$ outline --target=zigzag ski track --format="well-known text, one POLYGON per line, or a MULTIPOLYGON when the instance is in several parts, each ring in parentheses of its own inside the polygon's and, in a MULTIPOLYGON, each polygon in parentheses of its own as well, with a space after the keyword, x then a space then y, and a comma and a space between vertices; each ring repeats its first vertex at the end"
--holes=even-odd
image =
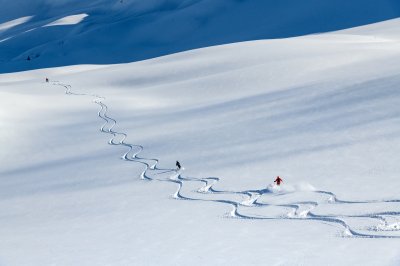
POLYGON ((159 160, 155 158, 147 158, 138 156, 144 149, 142 145, 126 143, 127 133, 115 131, 114 128, 117 124, 117 120, 108 115, 108 106, 103 102, 106 98, 95 94, 78 93, 73 92, 71 86, 54 80, 52 85, 59 86, 65 89, 65 94, 75 96, 87 96, 93 98, 93 102, 99 106, 98 116, 103 122, 100 128, 100 132, 110 135, 109 145, 126 147, 126 151, 120 156, 124 161, 141 164, 143 169, 139 176, 140 179, 155 182, 169 182, 177 185, 177 189, 172 195, 172 199, 209 202, 231 206, 231 211, 224 215, 224 217, 246 220, 285 220, 319 222, 332 224, 340 229, 338 235, 342 237, 355 238, 400 238, 400 199, 352 201, 340 199, 333 192, 320 190, 307 192, 303 197, 307 196, 307 200, 287 201, 277 196, 288 195, 303 192, 286 192, 277 194, 267 188, 241 191, 218 190, 213 187, 221 180, 216 177, 197 178, 184 176, 182 172, 175 169, 164 169, 158 167, 159 160), (331 206, 339 206, 343 208, 357 206, 363 205, 363 210, 357 213, 345 214, 324 213, 324 208, 331 206), (374 212, 364 211, 372 204, 391 205, 387 206, 391 211, 374 212))

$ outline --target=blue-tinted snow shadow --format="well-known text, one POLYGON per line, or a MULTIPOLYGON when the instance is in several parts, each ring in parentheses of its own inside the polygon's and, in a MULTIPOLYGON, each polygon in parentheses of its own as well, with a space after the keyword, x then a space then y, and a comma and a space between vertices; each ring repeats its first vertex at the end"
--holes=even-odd
MULTIPOLYGON (((197 48, 252 40, 290 37, 338 30, 383 21, 400 17, 400 2, 396 0, 339 0, 331 1, 309 0, 302 1, 294 0, 269 0, 261 1, 239 0, 199 0, 188 1, 160 0, 141 8, 127 1, 112 3, 112 7, 108 4, 97 2, 89 7, 81 6, 78 10, 60 9, 61 15, 54 10, 46 13, 45 22, 49 23, 49 17, 57 18, 78 13, 88 13, 88 17, 80 23, 75 25, 40 28, 40 19, 35 17, 31 23, 35 23, 35 30, 17 33, 19 28, 10 29, 11 39, 0 42, 0 73, 11 72, 32 69, 79 64, 101 64, 124 63, 147 59, 197 48), (33 60, 27 61, 27 56, 31 56, 33 60)), ((19 25, 21 31, 25 31, 29 24, 19 25)), ((1 38, 9 37, 6 31, 1 38)))
MULTIPOLYGON (((103 122, 96 117, 96 110, 81 110, 72 110, 69 115, 62 115, 64 121, 63 125, 51 124, 42 128, 43 133, 29 135, 31 140, 21 150, 21 154, 18 165, 8 164, 3 164, 0 170, 0 199, 7 199, 15 197, 28 196, 35 194, 71 191, 84 189, 88 190, 96 188, 114 186, 138 180, 143 167, 139 164, 133 164, 129 165, 123 164, 120 157, 127 148, 107 146, 109 137, 100 133, 99 129, 103 122), (93 120, 84 122, 75 120, 85 112, 93 113, 93 120), (67 147, 74 147, 75 154, 68 153, 67 147), (98 142, 90 136, 97 134, 100 138, 98 142), (119 175, 114 175, 114 169, 118 169, 119 175), (48 154, 40 159, 43 154, 48 154)), ((47 119, 46 116, 40 119, 47 119)))
POLYGON ((318 85, 312 85, 265 93, 221 103, 177 111, 167 112, 150 118, 145 116, 134 119, 136 127, 151 128, 152 124, 157 124, 161 129, 176 120, 179 130, 171 132, 166 131, 160 139, 140 140, 147 146, 159 147, 175 152, 172 147, 177 146, 183 149, 187 144, 191 148, 185 158, 186 161, 207 161, 209 165, 216 168, 234 164, 240 164, 245 157, 247 161, 269 161, 292 158, 324 151, 334 151, 354 145, 372 142, 385 139, 399 139, 400 125, 400 109, 396 103, 400 100, 400 91, 396 86, 400 81, 400 76, 392 76, 346 87, 340 90, 332 89, 327 89, 316 95, 311 92, 319 89, 318 85), (242 149, 243 143, 247 143, 250 148, 242 149), (240 156, 228 156, 231 154, 240 154, 240 156), (178 146, 177 140, 183 141, 178 146), (234 117, 234 120, 225 119, 234 117), (220 147, 229 147, 221 150, 220 147), (201 152, 206 150, 211 152, 201 152))

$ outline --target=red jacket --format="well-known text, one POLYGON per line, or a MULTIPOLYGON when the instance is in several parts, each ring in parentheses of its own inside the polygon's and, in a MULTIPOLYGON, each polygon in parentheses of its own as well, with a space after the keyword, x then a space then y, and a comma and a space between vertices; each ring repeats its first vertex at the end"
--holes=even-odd
POLYGON ((283 181, 278 175, 276 179, 277 180, 273 181, 277 183, 277 185, 280 185, 281 181, 282 183, 283 181))

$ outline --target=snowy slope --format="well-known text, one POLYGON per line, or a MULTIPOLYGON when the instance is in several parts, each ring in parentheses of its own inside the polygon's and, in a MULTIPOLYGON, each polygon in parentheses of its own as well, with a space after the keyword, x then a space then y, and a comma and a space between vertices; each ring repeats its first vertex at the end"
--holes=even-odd
POLYGON ((400 19, 332 33, 285 39, 255 41, 205 48, 129 64, 96 66, 86 65, 47 69, 0 75, 1 158, 0 219, 0 265, 368 265, 399 265, 400 209, 398 155, 400 151, 399 100, 400 19), (277 174, 283 176, 284 184, 280 191, 270 186, 277 174), (180 173, 173 171, 177 159, 186 169, 180 173), (49 85, 43 81, 46 76, 53 80, 49 85))
POLYGON ((304 1, 292 0, 241 1, 235 0, 126 0, 68 1, 36 0, 30 1, 20 0, 4 1, 0 5, 0 73, 30 69, 79 64, 102 64, 130 62, 197 48, 243 41, 297 36, 343 29, 395 18, 400 16, 400 3, 396 0, 380 0, 378 5, 376 0, 339 0, 331 1, 309 0, 304 1), (51 27, 45 26, 72 16, 86 17, 71 24, 61 24, 51 27), (16 22, 15 19, 28 18, 30 19, 16 22), (31 60, 26 62, 28 55, 31 60))

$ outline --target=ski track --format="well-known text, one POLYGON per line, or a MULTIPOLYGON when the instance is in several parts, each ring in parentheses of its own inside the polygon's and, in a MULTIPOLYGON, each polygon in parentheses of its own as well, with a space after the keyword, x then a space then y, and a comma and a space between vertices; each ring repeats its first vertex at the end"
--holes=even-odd
POLYGON ((213 188, 221 179, 217 177, 208 177, 204 178, 186 177, 182 175, 182 171, 175 169, 165 169, 157 167, 159 160, 155 158, 146 158, 138 156, 144 149, 142 145, 126 143, 127 135, 126 133, 116 131, 114 128, 117 124, 117 120, 107 115, 108 109, 107 105, 103 103, 106 98, 95 94, 77 93, 72 91, 72 86, 58 81, 52 81, 52 85, 64 87, 66 95, 83 96, 89 96, 94 98, 92 101, 100 107, 97 115, 103 122, 100 131, 111 136, 108 142, 109 145, 126 147, 127 149, 121 157, 124 161, 138 163, 143 165, 143 169, 139 176, 141 180, 167 182, 177 184, 177 189, 172 196, 173 199, 195 201, 211 202, 228 205, 233 209, 223 217, 247 220, 286 220, 317 221, 332 224, 341 229, 340 234, 341 237, 359 238, 400 238, 400 234, 394 234, 400 232, 400 211, 388 211, 355 215, 317 215, 311 211, 325 204, 358 204, 385 203, 400 203, 400 199, 353 201, 338 199, 336 195, 332 192, 319 190, 311 192, 319 195, 323 195, 327 197, 324 201, 306 201, 294 202, 287 204, 274 204, 257 202, 262 195, 269 193, 273 195, 274 192, 267 188, 256 190, 237 191, 219 190, 213 188), (288 211, 286 215, 280 216, 250 215, 240 212, 241 208, 255 210, 269 206, 281 207, 288 211), (350 227, 346 221, 347 218, 368 219, 378 220, 378 224, 361 232, 350 227), (202 185, 195 191, 190 191, 190 195, 182 195, 184 186, 188 182, 197 182, 202 185), (239 196, 244 199, 238 201, 229 199, 217 199, 201 198, 206 195, 208 196, 223 195, 239 196), (391 224, 388 220, 393 220, 391 224), (381 234, 384 232, 389 234, 381 234))

